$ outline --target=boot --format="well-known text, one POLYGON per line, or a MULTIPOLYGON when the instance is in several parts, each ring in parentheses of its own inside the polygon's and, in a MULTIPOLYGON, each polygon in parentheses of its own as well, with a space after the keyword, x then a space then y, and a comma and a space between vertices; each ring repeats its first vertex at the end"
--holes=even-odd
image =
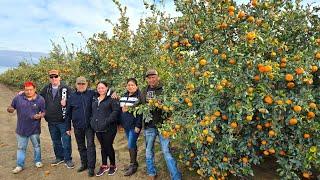
POLYGON ((136 172, 138 167, 137 158, 137 149, 129 149, 130 159, 130 164, 128 169, 125 173, 124 176, 130 176, 136 172))

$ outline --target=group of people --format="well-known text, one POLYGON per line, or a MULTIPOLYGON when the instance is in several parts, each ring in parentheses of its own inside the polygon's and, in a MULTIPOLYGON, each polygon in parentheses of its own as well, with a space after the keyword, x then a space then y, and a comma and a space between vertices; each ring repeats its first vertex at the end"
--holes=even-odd
POLYGON ((151 69, 146 72, 147 87, 140 92, 136 78, 129 78, 126 83, 126 93, 119 97, 116 92, 112 92, 109 83, 102 81, 98 82, 95 90, 88 89, 88 83, 85 77, 78 77, 76 80, 76 87, 75 91, 66 85, 62 84, 60 74, 58 70, 49 70, 49 75, 50 83, 37 93, 35 84, 29 81, 24 84, 24 90, 13 99, 11 105, 6 109, 10 113, 17 111, 17 125, 16 132, 18 148, 17 151, 17 167, 11 172, 18 173, 23 170, 27 145, 30 138, 34 148, 34 156, 35 166, 40 169, 43 165, 41 159, 40 132, 41 134, 40 122, 43 117, 48 122, 48 126, 54 149, 55 158, 50 166, 56 166, 63 163, 69 168, 74 168, 74 164, 72 160, 71 133, 73 129, 81 161, 81 165, 77 171, 80 172, 88 170, 88 176, 102 176, 105 172, 109 175, 114 175, 117 170, 115 154, 113 146, 119 123, 124 128, 128 143, 128 149, 130 157, 130 163, 124 170, 124 175, 129 176, 135 173, 138 168, 137 155, 138 150, 137 141, 143 127, 146 149, 145 155, 148 179, 155 179, 157 175, 155 164, 154 152, 154 148, 156 137, 158 136, 163 154, 172 180, 178 180, 182 178, 176 162, 170 151, 170 142, 168 138, 164 138, 159 132, 157 128, 163 123, 163 112, 159 109, 151 110, 152 120, 144 123, 142 114, 134 116, 130 108, 138 106, 162 94, 163 89, 157 70, 151 69), (95 174, 96 156, 95 137, 97 137, 101 147, 102 164, 95 174))

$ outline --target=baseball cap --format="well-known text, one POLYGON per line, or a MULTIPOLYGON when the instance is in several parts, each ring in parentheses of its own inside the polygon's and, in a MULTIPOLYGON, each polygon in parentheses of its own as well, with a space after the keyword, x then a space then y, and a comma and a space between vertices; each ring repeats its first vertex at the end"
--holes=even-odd
POLYGON ((146 73, 146 77, 150 76, 151 75, 158 75, 158 72, 154 69, 149 69, 146 73))
POLYGON ((54 69, 53 69, 49 71, 49 75, 59 75, 59 71, 54 69))
POLYGON ((76 79, 76 83, 87 83, 87 81, 85 77, 81 76, 76 79))

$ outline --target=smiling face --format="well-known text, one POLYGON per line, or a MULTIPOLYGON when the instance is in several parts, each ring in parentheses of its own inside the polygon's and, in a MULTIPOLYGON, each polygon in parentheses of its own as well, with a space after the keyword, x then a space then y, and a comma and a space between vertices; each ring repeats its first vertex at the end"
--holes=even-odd
POLYGON ((36 88, 33 86, 25 86, 24 91, 26 97, 29 98, 34 97, 34 96, 36 92, 36 88))
POLYGON ((57 86, 60 85, 60 80, 61 80, 60 76, 55 74, 52 74, 48 77, 50 78, 50 82, 53 86, 57 86))
POLYGON ((87 88, 88 84, 86 83, 77 83, 76 86, 77 91, 80 92, 84 92, 87 88))
POLYGON ((130 80, 127 84, 126 88, 129 93, 132 94, 136 92, 138 88, 138 86, 134 83, 136 82, 131 81, 130 80))
POLYGON ((154 87, 158 86, 159 82, 159 76, 157 75, 149 75, 146 79, 149 86, 153 88, 154 87))
POLYGON ((99 83, 97 86, 97 91, 99 95, 106 95, 107 91, 108 91, 108 87, 103 84, 104 83, 99 83))

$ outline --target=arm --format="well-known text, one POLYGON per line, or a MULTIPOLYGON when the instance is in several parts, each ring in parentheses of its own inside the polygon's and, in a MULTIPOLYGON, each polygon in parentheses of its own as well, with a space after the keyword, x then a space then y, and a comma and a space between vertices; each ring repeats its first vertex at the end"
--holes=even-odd
POLYGON ((7 107, 7 112, 12 113, 13 113, 16 108, 17 102, 17 98, 19 95, 17 95, 17 96, 16 95, 12 101, 11 105, 7 107))
POLYGON ((111 103, 112 113, 110 115, 107 119, 107 124, 110 124, 116 122, 119 116, 120 110, 120 106, 118 101, 113 99, 111 99, 111 103))
POLYGON ((43 97, 42 96, 39 104, 39 113, 36 114, 36 116, 35 114, 33 118, 37 120, 41 120, 41 117, 42 119, 45 115, 45 101, 43 97))
POLYGON ((67 131, 71 131, 71 127, 72 113, 72 107, 69 102, 68 104, 67 102, 66 113, 66 119, 67 131))

